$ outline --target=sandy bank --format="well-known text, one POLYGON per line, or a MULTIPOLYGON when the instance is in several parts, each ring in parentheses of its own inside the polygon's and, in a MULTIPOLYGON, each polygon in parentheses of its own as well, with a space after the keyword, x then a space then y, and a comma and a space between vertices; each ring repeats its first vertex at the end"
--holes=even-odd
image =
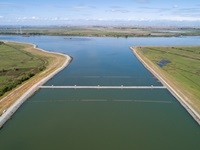
POLYGON ((185 94, 180 91, 179 91, 177 87, 172 84, 173 83, 168 77, 167 79, 163 73, 161 73, 161 72, 157 66, 156 66, 149 60, 144 56, 137 51, 136 47, 131 47, 132 52, 133 52, 138 59, 153 75, 158 78, 163 85, 167 87, 167 88, 171 93, 180 103, 189 113, 196 121, 200 126, 200 114, 198 114, 196 110, 191 107, 187 101, 186 102, 187 97, 185 94))
MULTIPOLYGON (((16 100, 15 101, 0 117, 0 128, 5 124, 23 103, 39 89, 39 85, 40 86, 44 84, 53 77, 59 72, 65 68, 71 61, 71 57, 70 56, 59 53, 53 52, 49 52, 42 49, 36 48, 37 46, 33 44, 32 44, 34 49, 33 50, 45 52, 45 54, 54 54, 58 55, 63 56, 66 58, 63 64, 59 64, 61 63, 59 61, 55 61, 53 65, 51 63, 51 67, 50 67, 46 69, 38 75, 35 76, 37 76, 37 80, 33 78, 30 79, 30 81, 28 81, 20 86, 19 88, 13 90, 10 94, 11 96, 15 96, 15 94, 17 94, 19 90, 23 91, 24 93, 16 100), (27 89, 28 85, 29 87, 29 82, 31 82, 31 87, 27 89), (24 86, 25 84, 25 88, 24 86)), ((16 43, 20 43, 21 42, 14 42, 16 43)), ((26 43, 21 43, 23 44, 28 44, 26 43)), ((7 100, 5 99, 4 99, 5 101, 7 100)))

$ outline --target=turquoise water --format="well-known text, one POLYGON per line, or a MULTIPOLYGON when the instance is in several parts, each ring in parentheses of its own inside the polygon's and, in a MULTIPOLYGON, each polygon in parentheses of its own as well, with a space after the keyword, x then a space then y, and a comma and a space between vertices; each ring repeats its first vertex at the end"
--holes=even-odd
MULTIPOLYGON (((200 150, 200 129, 198 125, 170 93, 165 89, 130 89, 71 89, 41 89, 25 103, 0 132, 0 144, 2 149, 7 150, 33 150, 37 149, 46 150, 56 149, 89 150, 120 150, 124 149, 129 150, 136 149, 147 150, 186 150, 190 149, 195 150, 200 150)), ((6 36, 0 36, 0 40, 4 39, 34 43, 39 47, 47 50, 60 52, 68 54, 73 57, 72 63, 65 69, 48 82, 46 85, 161 85, 161 83, 149 73, 130 51, 129 47, 133 45, 198 45, 200 42, 200 37, 166 38, 120 38, 72 37, 72 39, 61 37, 38 36, 34 37, 6 36)))

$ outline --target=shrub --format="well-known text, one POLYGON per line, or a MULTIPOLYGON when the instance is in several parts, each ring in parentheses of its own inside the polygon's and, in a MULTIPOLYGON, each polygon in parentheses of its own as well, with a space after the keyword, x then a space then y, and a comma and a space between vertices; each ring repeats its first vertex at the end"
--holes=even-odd
POLYGON ((0 45, 4 45, 5 43, 1 41, 0 40, 0 45))
POLYGON ((35 74, 31 72, 28 72, 21 75, 21 76, 17 78, 12 82, 7 82, 2 84, 0 88, 0 96, 1 96, 5 93, 11 90, 17 86, 18 85, 29 79, 35 75, 35 74))
POLYGON ((42 71, 47 68, 44 66, 42 66, 37 69, 40 71, 42 71))

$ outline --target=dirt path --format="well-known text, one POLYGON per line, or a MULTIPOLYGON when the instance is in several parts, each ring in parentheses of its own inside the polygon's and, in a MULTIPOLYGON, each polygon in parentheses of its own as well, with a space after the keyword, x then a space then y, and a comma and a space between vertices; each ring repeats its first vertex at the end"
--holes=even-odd
POLYGON ((71 61, 71 57, 67 55, 56 53, 44 51, 44 50, 36 48, 36 45, 26 44, 22 43, 27 47, 24 49, 32 53, 43 56, 48 57, 49 62, 48 63, 45 70, 39 73, 24 83, 5 95, 5 96, 0 99, 0 112, 4 112, 0 117, 0 127, 2 127, 4 123, 8 120, 17 109, 31 96, 39 89, 38 86, 40 86, 44 84, 45 83, 59 72, 65 68, 71 61))
POLYGON ((190 114, 197 122, 200 126, 200 114, 196 111, 194 107, 192 107, 192 103, 186 94, 178 88, 176 82, 171 79, 154 64, 148 59, 143 55, 141 53, 138 49, 137 51, 137 47, 131 47, 131 49, 135 55, 144 66, 156 77, 160 80, 162 84, 166 86, 171 93, 180 103, 190 114))

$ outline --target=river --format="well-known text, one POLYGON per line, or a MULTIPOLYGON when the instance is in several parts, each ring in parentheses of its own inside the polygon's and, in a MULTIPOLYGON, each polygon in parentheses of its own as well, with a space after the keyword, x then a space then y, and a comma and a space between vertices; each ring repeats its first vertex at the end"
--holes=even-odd
MULTIPOLYGON (((199 126, 187 112, 169 92, 167 89, 41 89, 25 103, 0 131, 0 146, 2 150, 46 150, 64 149, 77 150, 134 150, 132 149, 141 150, 186 150, 190 149, 195 150, 200 150, 200 130, 199 126)), ((116 86, 127 85, 140 86, 161 85, 161 83, 138 61, 129 48, 131 46, 137 46, 152 45, 156 46, 181 45, 200 45, 200 37, 172 37, 150 38, 116 38, 94 37, 74 37, 52 36, 33 36, 29 37, 15 36, 0 36, 0 40, 6 40, 31 43, 35 44, 40 48, 50 51, 65 53, 73 57, 72 63, 65 69, 48 82, 47 81, 46 85, 105 85, 112 85, 116 86)))

